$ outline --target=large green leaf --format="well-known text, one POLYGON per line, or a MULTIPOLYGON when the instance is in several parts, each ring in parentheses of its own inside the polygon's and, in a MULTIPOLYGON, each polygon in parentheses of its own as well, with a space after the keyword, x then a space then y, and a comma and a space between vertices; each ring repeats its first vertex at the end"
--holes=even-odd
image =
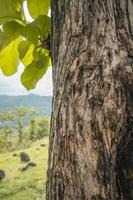
POLYGON ((14 38, 11 37, 5 33, 1 30, 0 31, 0 52, 2 49, 3 48, 9 44, 14 38))
POLYGON ((29 41, 36 45, 38 45, 38 42, 39 38, 43 40, 47 38, 51 31, 51 24, 50 20, 51 21, 49 17, 45 15, 42 15, 40 16, 35 20, 31 23, 26 25, 26 26, 21 28, 20 31, 21 35, 24 37, 29 41))
POLYGON ((18 50, 19 48, 19 55, 20 59, 25 66, 28 66, 33 60, 33 52, 35 48, 35 46, 33 44, 28 41, 22 41, 20 44, 18 50))
POLYGON ((21 77, 22 84, 28 89, 26 90, 29 90, 35 88, 36 85, 38 81, 42 78, 45 73, 47 68, 45 67, 38 67, 37 63, 36 62, 32 62, 32 64, 31 64, 25 68, 25 69, 21 77))
POLYGON ((0 51, 4 48, 10 43, 18 37, 19 37, 20 33, 20 30, 22 26, 16 22, 14 21, 10 21, 12 22, 8 22, 4 24, 2 28, 4 30, 0 30, 0 51))
POLYGON ((21 8, 22 0, 0 0, 0 24, 2 24, 9 21, 14 20, 21 20, 21 8))
POLYGON ((6 23, 3 25, 3 30, 5 34, 11 37, 11 36, 16 37, 18 37, 20 35, 21 29, 24 27, 15 21, 11 21, 6 23))
POLYGON ((36 85, 38 81, 42 78, 45 73, 47 69, 50 64, 50 57, 45 55, 44 51, 43 50, 43 49, 38 50, 40 51, 34 51, 34 60, 30 65, 26 67, 21 77, 22 84, 29 90, 35 88, 36 85))
POLYGON ((50 7, 50 0, 27 0, 27 1, 29 12, 32 18, 36 19, 38 16, 43 15, 47 15, 50 7))
POLYGON ((33 53, 34 59, 34 61, 38 63, 38 67, 47 66, 47 67, 51 65, 51 59, 50 59, 48 51, 45 49, 41 48, 37 50, 36 48, 33 53))
POLYGON ((31 23, 22 28, 21 29, 20 31, 22 36, 24 37, 29 41, 36 45, 38 44, 38 36, 39 34, 38 29, 35 25, 34 23, 31 23))
POLYGON ((44 38, 44 39, 48 37, 48 36, 51 32, 51 21, 50 17, 49 17, 45 15, 42 15, 40 16, 36 19, 34 23, 35 23, 39 30, 40 36, 41 34, 44 38))
POLYGON ((20 36, 19 38, 16 39, 6 46, 6 47, 1 50, 0 55, 0 67, 5 75, 9 76, 15 73, 16 72, 18 67, 19 61, 18 46, 21 40, 20 36))

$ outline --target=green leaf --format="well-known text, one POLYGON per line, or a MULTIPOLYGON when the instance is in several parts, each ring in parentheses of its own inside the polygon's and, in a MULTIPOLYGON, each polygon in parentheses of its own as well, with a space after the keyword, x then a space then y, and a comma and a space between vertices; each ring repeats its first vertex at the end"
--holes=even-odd
POLYGON ((50 60, 49 56, 46 56, 43 51, 42 49, 38 51, 35 52, 37 53, 34 53, 34 60, 30 65, 26 67, 21 77, 21 81, 24 86, 29 90, 35 88, 36 85, 38 81, 42 78, 45 73, 47 69, 50 64, 50 60))
POLYGON ((21 77, 21 81, 22 83, 27 89, 28 90, 35 88, 36 85, 38 81, 42 78, 46 71, 46 68, 42 67, 44 68, 39 67, 41 68, 38 67, 36 62, 32 62, 32 64, 31 64, 25 68, 25 69, 21 77))
POLYGON ((0 24, 2 24, 9 21, 14 20, 22 20, 21 17, 21 7, 22 1, 20 0, 0 0, 0 24))
POLYGON ((51 65, 50 58, 47 50, 42 48, 37 50, 35 49, 33 53, 34 59, 34 61, 38 63, 38 67, 40 67, 47 66, 47 67, 51 65))
POLYGON ((0 50, 2 50, 2 48, 3 48, 9 44, 14 38, 13 38, 9 36, 1 30, 0 31, 0 50))
POLYGON ((25 66, 28 66, 33 60, 33 52, 35 48, 35 46, 31 43, 28 41, 22 41, 19 45, 19 49, 18 47, 19 51, 19 57, 22 62, 25 66))
POLYGON ((14 21, 10 21, 12 22, 8 22, 4 24, 2 28, 4 30, 0 30, 0 51, 4 48, 10 43, 18 37, 19 37, 20 33, 19 33, 22 26, 16 22, 14 21))
POLYGON ((42 15, 40 16, 36 19, 34 23, 36 23, 37 28, 38 27, 40 35, 44 36, 44 39, 48 37, 48 36, 51 32, 51 21, 50 17, 49 17, 45 15, 42 15))
POLYGON ((44 41, 45 38, 47 38, 51 31, 51 24, 50 20, 51 21, 49 17, 45 15, 44 16, 40 15, 42 16, 39 16, 36 20, 31 23, 26 25, 26 26, 21 28, 20 31, 21 35, 27 39, 29 41, 36 45, 38 45, 39 39, 39 35, 41 39, 42 37, 44 41))
POLYGON ((38 34, 39 36, 38 28, 34 25, 36 24, 31 23, 27 25, 20 30, 22 36, 24 37, 29 41, 36 45, 38 44, 38 34))
POLYGON ((16 39, 6 46, 6 47, 1 50, 0 55, 0 67, 5 75, 9 76, 15 73, 16 72, 18 67, 19 61, 18 46, 21 40, 20 36, 19 38, 16 39))
POLYGON ((28 9, 30 14, 32 18, 36 19, 38 16, 43 15, 47 15, 50 7, 50 0, 27 0, 28 9))
POLYGON ((17 38, 20 34, 21 28, 24 27, 15 21, 10 21, 12 22, 8 22, 4 24, 2 28, 3 28, 3 30, 6 35, 16 37, 17 35, 17 38))

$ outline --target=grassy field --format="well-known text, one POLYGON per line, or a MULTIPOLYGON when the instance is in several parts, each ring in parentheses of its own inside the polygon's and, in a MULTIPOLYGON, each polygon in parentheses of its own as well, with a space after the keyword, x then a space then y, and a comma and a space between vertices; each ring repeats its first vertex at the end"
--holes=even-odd
POLYGON ((44 200, 45 192, 44 190, 45 186, 46 177, 47 165, 48 142, 48 137, 45 137, 44 139, 37 142, 32 145, 32 147, 25 149, 17 151, 6 153, 0 154, 0 169, 1 169, 5 170, 6 176, 0 183, 0 200, 44 200), (31 161, 36 163, 38 165, 35 167, 30 168, 25 171, 21 172, 21 170, 25 165, 26 167, 26 163, 22 163, 19 156, 20 152, 24 152, 28 153, 29 156, 31 161), (17 155, 15 158, 13 155, 15 152, 17 155), (46 144, 45 148, 44 145, 42 148, 41 144, 46 144))

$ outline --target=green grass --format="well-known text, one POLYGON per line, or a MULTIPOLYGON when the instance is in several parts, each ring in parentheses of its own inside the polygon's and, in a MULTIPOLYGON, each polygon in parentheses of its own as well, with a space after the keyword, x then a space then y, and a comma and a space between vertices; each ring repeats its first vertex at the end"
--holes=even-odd
POLYGON ((45 138, 33 144, 32 147, 25 149, 17 151, 6 153, 4 153, 0 154, 0 169, 4 170, 6 174, 6 176, 0 183, 0 200, 44 200, 45 192, 46 173, 47 169, 47 164, 48 144, 48 137, 45 137, 45 138), (15 157, 13 157, 14 152, 15 154, 16 152, 18 156, 21 151, 27 152, 30 157, 31 161, 35 162, 38 165, 35 167, 29 168, 27 171, 21 172, 21 168, 25 166, 26 164, 21 162, 19 156, 15 157), (46 144, 46 147, 41 147, 40 144, 46 144), (39 148, 39 150, 36 149, 39 148))

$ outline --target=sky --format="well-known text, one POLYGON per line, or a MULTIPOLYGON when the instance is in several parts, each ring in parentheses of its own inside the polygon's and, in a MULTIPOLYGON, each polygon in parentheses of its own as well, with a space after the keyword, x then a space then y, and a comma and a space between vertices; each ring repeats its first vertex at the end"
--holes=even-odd
POLYGON ((20 77, 23 70, 23 67, 21 63, 18 70, 18 71, 15 75, 8 77, 4 76, 1 71, 0 74, 0 96, 1 94, 12 95, 23 95, 30 94, 30 93, 39 95, 44 96, 51 96, 52 94, 52 67, 49 67, 46 73, 43 78, 39 81, 35 89, 29 91, 29 92, 25 89, 20 80, 20 77))
MULTIPOLYGON (((35 89, 28 91, 25 89, 20 80, 20 77, 24 69, 22 64, 20 64, 18 70, 18 71, 15 75, 8 77, 4 76, 1 71, 0 74, 0 95, 4 94, 7 95, 25 95, 30 94, 30 93, 39 95, 44 96, 51 96, 52 94, 52 67, 49 67, 46 73, 43 78, 39 81, 35 89)), ((32 19, 29 14, 27 8, 26 3, 25 1, 24 8, 26 17, 28 21, 32 21, 32 19)))

